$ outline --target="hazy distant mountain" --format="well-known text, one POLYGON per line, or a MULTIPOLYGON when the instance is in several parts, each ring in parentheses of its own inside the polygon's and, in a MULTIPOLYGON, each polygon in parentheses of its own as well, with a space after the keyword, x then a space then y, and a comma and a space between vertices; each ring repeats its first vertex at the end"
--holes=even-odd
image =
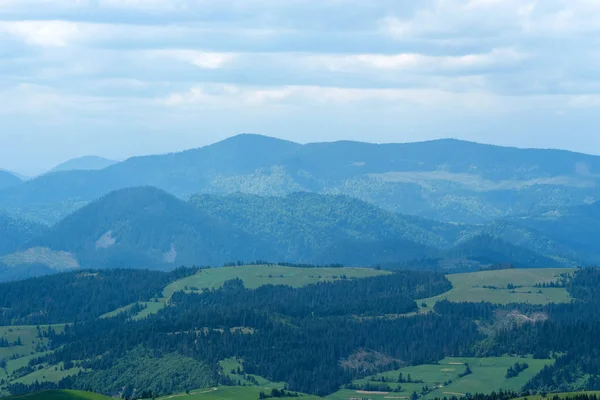
POLYGON ((56 172, 72 171, 81 170, 100 170, 115 164, 119 161, 116 161, 96 156, 85 156, 69 160, 60 164, 48 171, 49 173, 56 172))
POLYGON ((48 248, 54 251, 68 252, 83 266, 99 268, 130 267, 137 268, 175 266, 196 264, 217 265, 237 259, 257 259, 266 254, 257 252, 262 248, 252 237, 205 213, 190 204, 155 188, 145 187, 120 190, 107 195, 74 213, 50 229, 47 234, 29 243, 32 248, 48 248))
POLYGON ((556 150, 538 150, 498 147, 454 140, 447 140, 402 144, 372 144, 352 142, 319 143, 302 145, 282 140, 256 135, 240 135, 212 145, 179 153, 133 158, 98 171, 71 171, 46 175, 12 188, 0 191, 0 207, 25 210, 30 214, 42 218, 47 210, 57 207, 66 212, 114 190, 135 186, 148 185, 158 187, 184 199, 195 193, 225 194, 239 192, 251 194, 280 196, 299 191, 348 195, 397 212, 450 222, 482 223, 506 216, 541 213, 559 207, 575 206, 600 199, 600 157, 556 150))
POLYGON ((460 238, 463 227, 407 216, 384 210, 362 201, 344 196, 323 195, 308 193, 295 193, 282 197, 263 197, 238 193, 226 196, 214 195, 194 195, 190 201, 202 210, 228 221, 233 225, 274 245, 274 254, 279 254, 279 260, 302 262, 365 264, 370 265, 388 260, 405 260, 419 257, 438 248, 449 247, 460 238), (354 251, 360 248, 373 251, 354 251))
POLYGON ((23 246, 33 248, 47 248, 55 252, 69 252, 81 266, 98 267, 171 267, 182 265, 216 265, 239 260, 266 260, 275 262, 284 261, 300 263, 340 263, 356 265, 372 265, 381 261, 406 260, 435 252, 431 245, 448 246, 459 231, 455 227, 428 221, 422 224, 440 226, 439 232, 434 233, 421 226, 419 220, 412 217, 404 218, 357 200, 336 196, 297 194, 282 198, 262 198, 247 195, 219 196, 198 196, 189 204, 155 188, 145 187, 116 191, 79 210, 52 228, 44 235, 23 246))
POLYGON ((0 170, 0 190, 3 189, 11 187, 16 186, 22 183, 22 180, 14 174, 10 172, 6 171, 0 170))
POLYGON ((422 263, 413 260, 438 259, 437 268, 466 268, 464 262, 474 267, 502 263, 512 263, 523 267, 562 266, 569 264, 538 253, 534 250, 480 232, 481 227, 442 223, 415 217, 401 215, 381 209, 362 201, 342 196, 296 193, 281 197, 262 197, 244 194, 220 195, 199 195, 186 202, 155 188, 143 187, 116 191, 82 208, 36 238, 21 243, 19 250, 4 259, 13 264, 40 263, 55 269, 86 267, 114 268, 119 267, 147 267, 170 268, 182 265, 216 265, 239 260, 324 264, 335 263, 366 266, 378 264, 389 265, 401 263, 411 267, 423 267, 422 263))
POLYGON ((566 246, 571 249, 585 262, 600 265, 600 201, 592 204, 557 209, 546 212, 542 214, 526 216, 510 219, 515 226, 523 227, 540 233, 554 242, 566 246))

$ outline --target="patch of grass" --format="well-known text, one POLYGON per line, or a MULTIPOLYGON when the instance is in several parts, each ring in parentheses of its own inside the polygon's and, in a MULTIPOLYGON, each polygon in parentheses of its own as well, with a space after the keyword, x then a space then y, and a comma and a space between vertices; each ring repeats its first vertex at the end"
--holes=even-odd
POLYGON ((140 320, 152 315, 156 314, 166 306, 166 303, 163 301, 155 301, 151 302, 142 302, 141 304, 145 306, 145 308, 137 314, 132 317, 133 320, 140 320))
POLYGON ((78 367, 74 367, 70 369, 65 370, 63 367, 63 362, 58 365, 51 365, 35 371, 29 374, 10 382, 13 383, 20 383, 29 385, 35 383, 36 381, 41 382, 53 382, 57 383, 64 378, 70 376, 76 375, 84 370, 78 367))
POLYGON ((445 293, 419 302, 424 302, 429 307, 433 307, 438 300, 447 300, 457 302, 479 302, 483 301, 497 304, 520 303, 541 304, 570 302, 570 298, 566 288, 536 288, 535 284, 549 283, 556 280, 563 273, 572 274, 575 270, 567 268, 563 269, 511 269, 449 275, 447 276, 454 288, 445 293), (507 288, 511 284, 518 287, 512 289, 507 288))
MULTIPOLYGON (((0 358, 4 358, 7 359, 24 357, 37 352, 36 347, 39 345, 47 345, 47 339, 37 337, 38 333, 37 326, 4 326, 0 328, 0 337, 6 338, 9 342, 14 343, 20 338, 22 345, 20 346, 13 346, 5 348, 0 348, 0 358)), ((63 324, 51 325, 51 327, 58 333, 63 333, 65 325, 63 324)), ((47 332, 48 326, 41 326, 40 329, 47 332)))
POLYGON ((551 393, 547 394, 545 398, 541 395, 534 395, 526 397, 515 399, 516 400, 550 400, 557 396, 562 399, 579 395, 583 395, 583 394, 600 396, 600 391, 584 391, 582 392, 577 392, 555 393, 551 393))
POLYGON ((146 307, 141 311, 135 315, 133 315, 131 319, 136 320, 140 320, 157 313, 167 305, 164 301, 152 301, 148 302, 133 303, 119 308, 115 310, 105 314, 104 314, 98 318, 104 319, 116 317, 120 314, 128 312, 138 303, 146 307))
POLYGON ((25 251, 11 254, 0 258, 0 259, 5 265, 14 267, 15 266, 26 264, 42 264, 56 270, 66 270, 79 268, 79 264, 72 254, 64 251, 54 251, 48 248, 37 247, 35 248, 31 248, 25 251))
POLYGON ((218 289, 227 281, 237 278, 242 279, 247 288, 254 289, 266 284, 281 285, 288 285, 296 288, 319 282, 331 281, 339 279, 344 275, 348 278, 363 278, 389 274, 389 272, 366 268, 302 268, 267 265, 228 267, 205 269, 194 275, 172 283, 166 287, 163 293, 164 298, 168 299, 177 291, 193 292, 208 289, 218 289))
MULTIPOLYGON (((355 385, 364 385, 368 383, 380 383, 381 377, 385 377, 386 383, 393 389, 401 386, 402 392, 391 392, 387 394, 368 394, 371 399, 409 398, 414 391, 421 396, 423 387, 427 387, 434 390, 422 397, 426 399, 449 397, 453 395, 459 396, 469 393, 488 393, 502 389, 519 391, 534 376, 546 365, 551 364, 553 360, 538 360, 529 358, 509 357, 491 357, 489 358, 446 358, 438 364, 431 364, 402 368, 398 370, 377 374, 373 376, 354 381, 355 385), (517 377, 506 379, 505 375, 508 368, 512 366, 517 362, 529 364, 529 368, 520 373, 517 377), (397 383, 400 372, 405 379, 410 375, 412 381, 423 381, 418 383, 397 383), (471 375, 460 376, 466 369, 467 363, 472 371, 471 375)), ((337 400, 360 397, 356 390, 343 389, 327 398, 337 400)))
POLYGON ((281 382, 272 382, 258 375, 246 374, 244 372, 243 363, 239 360, 235 358, 229 358, 219 362, 219 364, 222 369, 224 374, 236 384, 239 386, 252 386, 261 388, 267 391, 275 388, 278 389, 282 389, 285 387, 285 383, 281 382), (237 373, 238 369, 242 374, 237 373), (236 371, 235 375, 232 370, 236 371))
MULTIPOLYGON (((160 398, 160 400, 180 399, 183 400, 258 400, 259 398, 260 392, 270 393, 270 389, 267 389, 259 387, 237 387, 221 386, 216 388, 204 389, 190 392, 190 394, 181 394, 168 396, 160 398)), ((300 399, 309 400, 316 400, 321 398, 308 395, 301 395, 300 399)))
POLYGON ((80 391, 66 390, 52 390, 50 391, 45 391, 37 393, 29 394, 20 396, 8 397, 7 400, 109 400, 112 398, 98 394, 80 391))

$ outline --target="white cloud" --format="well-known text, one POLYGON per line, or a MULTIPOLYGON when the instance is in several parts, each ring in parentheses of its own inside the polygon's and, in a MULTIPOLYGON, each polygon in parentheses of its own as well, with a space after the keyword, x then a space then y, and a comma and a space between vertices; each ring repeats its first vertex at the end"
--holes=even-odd
POLYGON ((224 84, 205 84, 195 86, 184 92, 173 93, 160 101, 166 106, 173 107, 199 106, 204 107, 229 107, 234 108, 242 106, 259 107, 263 106, 316 107, 328 106, 333 107, 358 105, 377 108, 382 106, 391 107, 417 106, 426 108, 448 106, 467 109, 474 111, 487 111, 492 109, 497 102, 495 96, 480 92, 461 93, 449 92, 437 89, 369 89, 347 88, 316 86, 296 86, 292 85, 273 87, 260 87, 224 84))
POLYGON ((454 36, 479 38, 493 34, 495 38, 506 37, 513 39, 529 35, 539 37, 544 35, 563 36, 600 31, 600 2, 596 0, 436 0, 431 2, 423 2, 423 6, 411 17, 400 18, 392 14, 380 20, 380 28, 382 32, 398 40, 417 37, 439 38, 445 36, 450 38, 454 36))
POLYGON ((62 47, 67 46, 70 42, 80 39, 84 33, 80 31, 78 23, 63 21, 11 21, 9 22, 0 22, 0 32, 8 33, 15 36, 32 45, 54 47, 62 47))
POLYGON ((237 54, 231 53, 207 52, 194 50, 178 49, 174 49, 172 50, 158 50, 141 52, 141 54, 151 57, 159 57, 177 60, 192 64, 198 67, 208 69, 218 69, 223 67, 235 60, 238 56, 237 54))
POLYGON ((421 72, 450 71, 457 71, 467 69, 496 67, 510 65, 515 65, 526 59, 528 55, 511 48, 493 49, 491 52, 479 54, 468 54, 456 56, 435 56, 413 53, 397 54, 393 55, 375 54, 331 55, 315 55, 306 57, 307 63, 335 71, 359 71, 367 69, 384 70, 415 70, 421 72))

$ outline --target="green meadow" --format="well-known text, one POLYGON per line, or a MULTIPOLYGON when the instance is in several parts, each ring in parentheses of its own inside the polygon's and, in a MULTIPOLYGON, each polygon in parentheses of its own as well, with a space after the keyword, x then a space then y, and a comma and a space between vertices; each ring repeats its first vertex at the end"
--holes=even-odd
POLYGON ((455 302, 489 302, 497 304, 522 303, 538 304, 559 303, 569 302, 570 299, 566 288, 536 288, 536 284, 550 283, 557 280, 561 274, 572 274, 574 269, 508 269, 504 270, 487 271, 448 275, 447 277, 451 282, 453 287, 450 291, 422 301, 430 307, 440 300, 447 300, 455 302), (508 285, 513 285, 517 287, 509 290, 508 285))
POLYGON ((7 400, 109 400, 112 398, 98 394, 80 391, 68 390, 52 390, 50 391, 45 391, 37 393, 24 395, 20 396, 8 397, 7 400))
POLYGON ((227 281, 238 278, 242 280, 247 288, 254 289, 264 285, 288 285, 296 288, 315 283, 338 280, 345 276, 349 278, 363 278, 389 274, 389 272, 366 268, 352 268, 348 267, 338 268, 311 268, 289 267, 273 265, 258 265, 254 266, 228 267, 205 269, 194 275, 172 283, 166 287, 162 296, 168 300, 176 291, 195 292, 210 289, 218 289, 227 281))
POLYGON ((368 398, 375 400, 381 399, 404 398, 409 399, 413 391, 427 399, 439 397, 463 396, 468 393, 489 393, 494 390, 502 389, 519 391, 522 387, 546 365, 551 364, 553 360, 538 360, 529 358, 507 357, 493 357, 489 358, 447 358, 436 364, 431 364, 407 367, 396 370, 378 374, 362 379, 354 381, 353 384, 363 386, 369 383, 376 384, 381 383, 382 377, 392 390, 400 386, 401 391, 376 393, 360 390, 354 390, 344 389, 329 396, 328 399, 335 400, 346 400, 368 394, 368 398), (529 368, 520 373, 517 377, 507 379, 505 375, 508 368, 512 366, 517 362, 529 364, 529 368), (413 383, 397 383, 400 372, 406 380, 409 374, 413 383), (473 373, 460 377, 466 369, 466 363, 473 373), (429 392, 424 395, 423 387, 430 388, 429 392))

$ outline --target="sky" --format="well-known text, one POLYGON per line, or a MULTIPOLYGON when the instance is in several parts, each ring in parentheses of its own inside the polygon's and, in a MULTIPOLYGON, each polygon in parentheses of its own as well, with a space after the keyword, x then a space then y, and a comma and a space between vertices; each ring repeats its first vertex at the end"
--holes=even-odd
POLYGON ((523 147, 560 148, 600 155, 600 0, 0 0, 0 167, 33 176, 66 159, 92 154, 117 159, 144 154, 164 153, 202 146, 239 133, 258 133, 301 142, 352 140, 375 142, 407 142, 450 137, 480 142, 523 147))

